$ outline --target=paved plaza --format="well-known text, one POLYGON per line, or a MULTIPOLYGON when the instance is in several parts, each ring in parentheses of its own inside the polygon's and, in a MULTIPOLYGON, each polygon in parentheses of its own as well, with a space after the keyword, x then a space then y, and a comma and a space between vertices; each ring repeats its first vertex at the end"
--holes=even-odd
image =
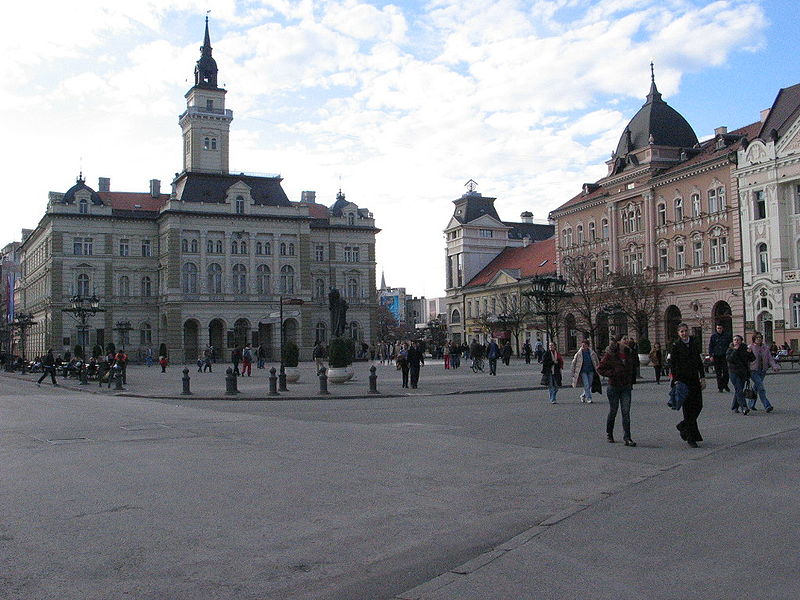
POLYGON ((301 381, 276 399, 269 399, 266 369, 239 380, 241 395, 226 399, 223 371, 202 375, 190 366, 192 397, 181 397, 181 368, 132 367, 123 393, 73 381, 36 387, 34 375, 2 374, 0 387, 0 599, 285 599, 422 599, 426 600, 548 598, 799 598, 797 577, 800 411, 797 399, 800 371, 769 375, 767 382, 774 413, 731 414, 729 394, 718 394, 711 380, 699 426, 707 441, 694 451, 681 441, 674 427, 680 416, 666 407, 667 386, 648 380, 635 387, 632 414, 635 449, 605 442, 606 396, 589 405, 579 403, 577 390, 562 388, 557 406, 548 404, 536 366, 513 362, 495 377, 466 370, 446 371, 436 362, 423 368, 418 390, 402 390, 395 368, 377 364, 379 397, 368 395, 369 364, 357 363, 355 381, 330 388, 332 396, 319 399, 312 365, 303 364, 301 381))

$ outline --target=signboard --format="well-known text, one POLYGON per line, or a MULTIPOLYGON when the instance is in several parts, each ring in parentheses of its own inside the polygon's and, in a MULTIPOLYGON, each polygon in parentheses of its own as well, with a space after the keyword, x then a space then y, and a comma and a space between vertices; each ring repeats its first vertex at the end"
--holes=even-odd
POLYGON ((388 309, 398 321, 404 321, 400 313, 400 300, 399 295, 382 295, 380 298, 380 303, 388 309))

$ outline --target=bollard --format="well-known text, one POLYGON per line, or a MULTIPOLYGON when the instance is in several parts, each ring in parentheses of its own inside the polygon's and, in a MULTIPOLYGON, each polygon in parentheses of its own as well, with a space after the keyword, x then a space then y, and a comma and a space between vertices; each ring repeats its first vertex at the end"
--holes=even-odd
POLYGON ((379 394, 379 391, 377 389, 377 381, 376 368, 374 365, 370 367, 369 384, 369 394, 379 394))
POLYGON ((321 367, 318 372, 319 378, 319 395, 328 395, 331 393, 328 391, 327 382, 328 381, 327 374, 327 370, 325 367, 321 367))
POLYGON ((183 376, 182 380, 183 388, 182 395, 191 395, 190 384, 189 369, 185 368, 183 371, 183 376))
POLYGON ((122 374, 123 373, 119 372, 115 374, 115 391, 119 391, 123 390, 123 381, 122 374))
POLYGON ((277 388, 277 381, 276 370, 273 366, 270 371, 269 380, 269 396, 275 396, 279 395, 277 388))
POLYGON ((281 364, 279 373, 278 377, 279 387, 279 391, 284 392, 288 390, 286 383, 286 377, 285 368, 283 364, 281 364))
POLYGON ((233 371, 233 369, 229 367, 226 371, 225 384, 226 382, 226 388, 225 395, 235 395, 239 393, 237 386, 237 380, 236 376, 233 371))
POLYGON ((87 385, 88 383, 88 369, 87 365, 84 364, 80 372, 80 385, 87 385))

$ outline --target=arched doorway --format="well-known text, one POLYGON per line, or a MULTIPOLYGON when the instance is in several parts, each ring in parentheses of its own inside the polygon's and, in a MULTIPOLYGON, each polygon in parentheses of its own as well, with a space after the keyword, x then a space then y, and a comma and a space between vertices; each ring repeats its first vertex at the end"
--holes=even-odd
POLYGON ((763 334, 765 344, 770 344, 774 341, 773 322, 773 317, 771 313, 772 312, 764 311, 758 314, 756 326, 757 330, 763 334))
POLYGON ((722 324, 724 331, 732 335, 732 313, 730 305, 724 301, 719 301, 714 305, 713 312, 713 316, 714 324, 722 324))
POLYGON ((565 334, 565 347, 564 352, 573 353, 577 350, 577 343, 578 333, 576 327, 576 320, 574 315, 570 313, 566 315, 564 320, 565 334))
POLYGON ((266 353, 267 360, 271 361, 273 357, 273 325, 270 323, 262 323, 260 322, 258 326, 258 336, 259 344, 262 345, 266 353))
POLYGON ((283 326, 283 338, 285 342, 293 342, 299 345, 298 340, 298 323, 295 319, 291 318, 285 320, 283 326))
POLYGON ((234 346, 238 348, 243 347, 249 343, 250 333, 250 329, 251 329, 249 320, 242 318, 235 321, 233 329, 233 338, 234 346))
POLYGON ((682 318, 681 311, 675 305, 671 305, 666 309, 664 318, 665 326, 665 344, 668 348, 672 343, 678 339, 678 326, 681 322, 682 318))
POLYGON ((225 322, 221 319, 216 318, 209 323, 209 343, 213 349, 213 353, 212 355, 215 360, 225 360, 224 353, 224 335, 226 328, 225 322))
POLYGON ((195 361, 200 356, 199 347, 199 324, 197 320, 193 319, 185 320, 183 327, 183 338, 184 358, 187 363, 195 361))
POLYGON ((598 353, 605 350, 609 344, 609 322, 607 314, 604 312, 600 312, 597 317, 596 322, 596 339, 594 340, 598 353))

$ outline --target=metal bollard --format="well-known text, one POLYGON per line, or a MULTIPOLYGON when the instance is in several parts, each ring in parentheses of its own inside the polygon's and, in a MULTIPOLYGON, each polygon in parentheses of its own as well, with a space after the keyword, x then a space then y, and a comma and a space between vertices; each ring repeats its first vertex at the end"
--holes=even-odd
POLYGON ((226 373, 225 381, 226 385, 225 395, 235 395, 239 393, 237 386, 237 379, 234 373, 232 368, 227 368, 226 373))
POLYGON ((190 395, 192 394, 190 390, 190 384, 189 369, 185 368, 183 371, 183 376, 182 380, 183 388, 182 395, 190 395))
POLYGON ((318 372, 319 378, 319 395, 329 395, 330 393, 328 390, 327 382, 328 382, 327 374, 327 370, 325 367, 321 367, 318 372))
POLYGON ((122 374, 123 373, 119 372, 115 374, 115 391, 119 391, 123 390, 123 379, 122 374))
POLYGON ((379 394, 379 391, 377 389, 377 381, 376 368, 374 365, 370 367, 369 384, 369 394, 379 394))
POLYGON ((270 371, 269 380, 269 396, 275 396, 279 395, 277 388, 277 381, 276 370, 273 366, 270 371))
POLYGON ((80 385, 87 385, 88 383, 88 367, 84 364, 80 372, 80 385))
POLYGON ((286 384, 286 379, 285 368, 283 364, 281 364, 278 378, 279 384, 279 391, 288 391, 286 384))

